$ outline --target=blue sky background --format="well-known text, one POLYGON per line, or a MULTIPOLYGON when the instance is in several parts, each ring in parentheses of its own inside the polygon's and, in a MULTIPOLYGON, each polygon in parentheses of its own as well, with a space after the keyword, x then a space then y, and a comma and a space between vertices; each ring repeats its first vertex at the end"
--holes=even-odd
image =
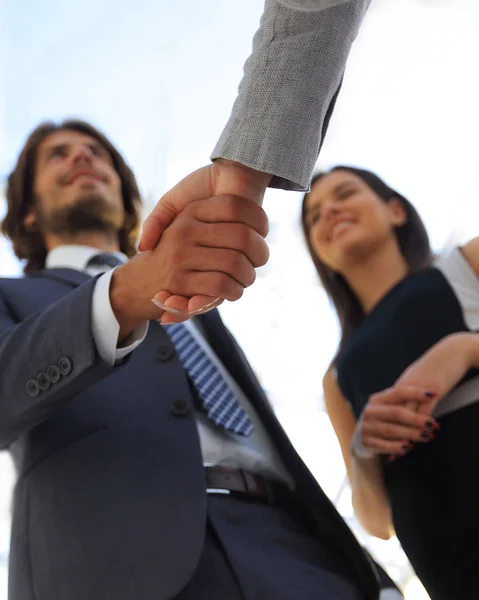
POLYGON ((141 0, 134 5, 124 0, 116 2, 87 0, 73 4, 55 0, 39 3, 32 0, 20 0, 7 6, 7 58, 5 68, 6 93, 4 134, 5 148, 0 164, 3 173, 8 169, 26 133, 42 119, 72 115, 85 117, 100 125, 119 145, 133 164, 144 189, 163 189, 166 184, 168 163, 178 157, 184 162, 205 161, 227 118, 241 73, 243 63, 250 50, 252 37, 262 11, 261 2, 248 0, 237 3, 221 0, 164 2, 141 0))
MULTIPOLYGON (((79 4, 57 0, 0 0, 0 184, 8 173, 28 132, 42 120, 75 116, 84 118, 101 127, 123 152, 136 173, 148 205, 191 170, 205 164, 228 117, 264 4, 261 0, 136 0, 85 0, 79 4)), ((479 210, 479 79, 477 75, 479 51, 479 3, 475 0, 374 0, 350 58, 342 92, 319 160, 322 167, 344 162, 374 169, 415 204, 425 221, 437 251, 453 241, 478 236, 479 210)), ((334 352, 338 337, 336 320, 308 262, 298 226, 300 194, 271 191, 264 202, 271 221, 271 261, 240 302, 222 307, 223 316, 239 339, 268 392, 278 415, 301 453, 331 498, 337 499, 344 477, 344 468, 322 404, 321 377, 334 352)), ((396 542, 375 542, 358 531, 364 541, 388 563, 392 574, 405 582, 410 576, 396 542)), ((8 550, 8 492, 0 493, 0 555, 8 550)), ((0 240, 0 275, 18 274, 20 269, 4 240, 0 240)), ((6 456, 0 456, 0 479, 11 482, 13 478, 6 456)), ((411 579, 408 600, 425 598, 411 579)), ((340 502, 341 511, 351 520, 351 508, 345 493, 340 502)), ((0 600, 2 596, 2 571, 0 562, 0 600)), ((0 193, 0 216, 4 208, 0 193)))

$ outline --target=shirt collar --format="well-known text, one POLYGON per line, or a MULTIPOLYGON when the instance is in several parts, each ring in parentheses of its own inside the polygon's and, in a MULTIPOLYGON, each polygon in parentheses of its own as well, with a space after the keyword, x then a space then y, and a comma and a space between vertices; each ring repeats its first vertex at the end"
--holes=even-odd
MULTIPOLYGON (((81 245, 74 245, 72 244, 59 246, 50 251, 47 255, 45 265, 47 269, 56 268, 69 268, 85 272, 88 261, 95 255, 102 253, 99 249, 93 247, 81 245)), ((119 257, 122 261, 126 262, 127 258, 122 252, 109 252, 107 253, 119 257)))

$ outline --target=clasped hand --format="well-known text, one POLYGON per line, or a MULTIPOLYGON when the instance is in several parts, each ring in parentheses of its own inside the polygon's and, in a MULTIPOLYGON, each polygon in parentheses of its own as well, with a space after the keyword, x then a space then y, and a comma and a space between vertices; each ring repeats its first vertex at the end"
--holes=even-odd
MULTIPOLYGON (((265 237, 268 231, 268 222, 265 214, 260 208, 255 214, 252 205, 261 206, 264 194, 271 176, 254 170, 240 164, 220 159, 214 163, 198 170, 188 176, 162 197, 145 222, 139 246, 141 252, 154 250, 179 216, 193 204, 199 202, 213 202, 207 216, 206 223, 215 224, 216 229, 211 228, 208 240, 203 239, 198 243, 201 248, 212 247, 240 252, 248 259, 251 254, 250 266, 255 267, 264 265, 269 256, 266 244, 259 241, 253 232, 265 237), (230 205, 236 197, 234 211, 227 214, 220 208, 219 198, 229 198, 230 205), (246 225, 249 229, 238 230, 234 223, 246 225), (246 205, 244 209, 239 208, 242 202, 246 205), (254 216, 253 222, 246 215, 254 216), (239 237, 242 243, 238 244, 239 237)), ((170 314, 162 317, 164 323, 184 320, 190 316, 210 309, 220 304, 225 299, 238 299, 237 286, 233 298, 219 291, 212 273, 227 273, 243 288, 252 283, 254 277, 250 268, 247 276, 238 278, 225 267, 223 256, 216 266, 210 252, 210 261, 199 268, 204 272, 208 271, 210 275, 202 280, 203 286, 196 288, 190 286, 186 289, 167 287, 157 290, 153 299, 155 304, 170 314)), ((243 263, 242 272, 246 276, 246 268, 243 260, 236 256, 235 260, 243 263)), ((202 250, 198 258, 206 255, 202 250)))
POLYGON ((371 395, 359 422, 359 436, 363 447, 373 454, 387 454, 394 459, 411 451, 417 443, 426 443, 432 440, 439 429, 439 425, 432 415, 435 406, 443 398, 458 384, 472 365, 472 349, 477 343, 477 334, 465 333, 457 333, 445 337, 405 370, 392 387, 371 395))

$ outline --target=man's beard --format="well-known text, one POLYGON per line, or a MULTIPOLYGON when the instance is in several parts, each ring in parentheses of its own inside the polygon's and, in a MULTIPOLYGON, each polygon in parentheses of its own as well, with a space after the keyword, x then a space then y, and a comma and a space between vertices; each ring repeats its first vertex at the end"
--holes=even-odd
POLYGON ((77 198, 74 202, 67 206, 55 208, 45 212, 37 205, 37 216, 40 229, 45 233, 71 236, 89 231, 115 233, 119 231, 123 224, 124 216, 101 196, 97 194, 88 194, 77 198))

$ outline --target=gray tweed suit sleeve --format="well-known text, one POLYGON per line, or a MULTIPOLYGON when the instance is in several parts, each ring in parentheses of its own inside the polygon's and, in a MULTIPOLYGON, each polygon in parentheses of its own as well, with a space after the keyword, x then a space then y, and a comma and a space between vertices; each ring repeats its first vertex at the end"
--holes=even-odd
POLYGON ((212 154, 212 159, 223 158, 236 161, 273 176, 270 187, 307 191, 318 154, 341 83, 350 49, 371 0, 266 0, 265 10, 253 42, 253 51, 244 68, 244 74, 230 118, 212 154))

